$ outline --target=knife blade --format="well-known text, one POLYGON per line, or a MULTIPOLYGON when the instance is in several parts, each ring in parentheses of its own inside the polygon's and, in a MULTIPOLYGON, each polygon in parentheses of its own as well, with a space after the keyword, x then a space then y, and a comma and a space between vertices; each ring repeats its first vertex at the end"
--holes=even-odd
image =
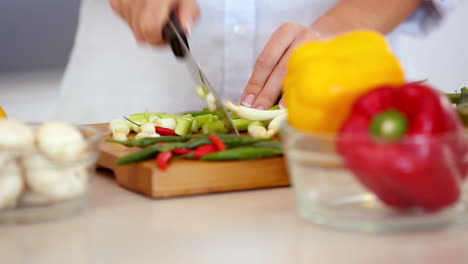
POLYGON ((190 51, 188 42, 185 34, 176 15, 173 11, 170 15, 168 22, 163 29, 163 37, 170 45, 173 52, 176 57, 185 60, 188 69, 194 81, 198 83, 202 89, 205 95, 211 94, 214 99, 214 104, 216 107, 215 113, 223 122, 229 131, 234 131, 238 136, 239 133, 216 91, 208 80, 206 76, 202 71, 200 66, 193 56, 190 51))

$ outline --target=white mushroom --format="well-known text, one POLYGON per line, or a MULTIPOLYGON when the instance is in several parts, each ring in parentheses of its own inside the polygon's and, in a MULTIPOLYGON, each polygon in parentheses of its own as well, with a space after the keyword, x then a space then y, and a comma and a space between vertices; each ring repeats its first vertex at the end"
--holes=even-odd
POLYGON ((15 207, 18 200, 24 188, 24 182, 21 173, 21 171, 15 160, 12 160, 1 163, 0 178, 0 210, 15 207))
POLYGON ((27 148, 33 147, 34 138, 32 129, 27 125, 19 121, 4 119, 0 119, 0 150, 17 150, 27 148))
POLYGON ((41 124, 36 131, 36 140, 39 150, 43 153, 50 159, 57 162, 69 162, 78 160, 85 151, 86 145, 84 138, 79 129, 72 125, 57 121, 49 121, 41 124))
POLYGON ((82 165, 73 166, 73 167, 57 165, 40 154, 36 153, 28 156, 22 161, 25 169, 25 177, 27 184, 32 191, 45 196, 51 199, 60 200, 71 198, 82 194, 85 190, 88 174, 86 168, 82 165))

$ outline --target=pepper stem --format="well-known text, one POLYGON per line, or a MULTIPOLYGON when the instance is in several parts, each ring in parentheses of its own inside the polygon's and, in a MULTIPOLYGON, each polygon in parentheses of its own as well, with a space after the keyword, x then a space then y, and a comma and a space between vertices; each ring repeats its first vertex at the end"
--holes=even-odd
POLYGON ((406 133, 408 128, 408 121, 404 113, 395 109, 390 109, 375 116, 372 121, 370 128, 370 132, 374 137, 385 140, 398 140, 403 137, 406 133))

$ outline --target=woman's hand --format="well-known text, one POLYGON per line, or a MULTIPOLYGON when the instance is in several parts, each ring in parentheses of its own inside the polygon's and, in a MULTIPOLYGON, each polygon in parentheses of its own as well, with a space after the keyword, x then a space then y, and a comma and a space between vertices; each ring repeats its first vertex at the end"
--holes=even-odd
POLYGON ((113 10, 123 18, 128 24, 132 30, 136 40, 141 43, 147 43, 158 46, 166 44, 162 36, 162 30, 168 20, 169 16, 173 9, 176 9, 177 14, 182 26, 188 35, 190 32, 190 28, 200 15, 200 10, 196 0, 109 0, 113 10))
MULTIPOLYGON (((274 105, 281 94, 282 90, 282 82, 287 72, 287 62, 293 50, 302 44, 310 40, 318 39, 320 36, 319 32, 294 23, 286 23, 279 27, 272 35, 270 39, 260 54, 256 62, 253 73, 241 98, 241 104, 245 106, 260 109, 267 109, 274 105)), ((284 108, 284 102, 282 98, 279 105, 284 108)))

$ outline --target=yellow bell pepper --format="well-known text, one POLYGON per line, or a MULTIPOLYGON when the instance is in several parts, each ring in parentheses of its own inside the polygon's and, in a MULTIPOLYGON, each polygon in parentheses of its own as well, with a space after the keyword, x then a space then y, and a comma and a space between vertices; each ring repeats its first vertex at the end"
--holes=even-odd
POLYGON ((7 118, 7 114, 6 113, 3 109, 4 108, 0 107, 0 119, 6 119, 7 118))
POLYGON ((309 42, 303 45, 293 52, 288 65, 288 73, 283 84, 288 112, 288 120, 292 126, 302 131, 323 134, 334 134, 340 129, 342 124, 348 115, 354 102, 358 97, 379 85, 399 85, 405 83, 405 78, 403 69, 383 35, 372 31, 357 31, 344 34, 330 40, 309 42))

